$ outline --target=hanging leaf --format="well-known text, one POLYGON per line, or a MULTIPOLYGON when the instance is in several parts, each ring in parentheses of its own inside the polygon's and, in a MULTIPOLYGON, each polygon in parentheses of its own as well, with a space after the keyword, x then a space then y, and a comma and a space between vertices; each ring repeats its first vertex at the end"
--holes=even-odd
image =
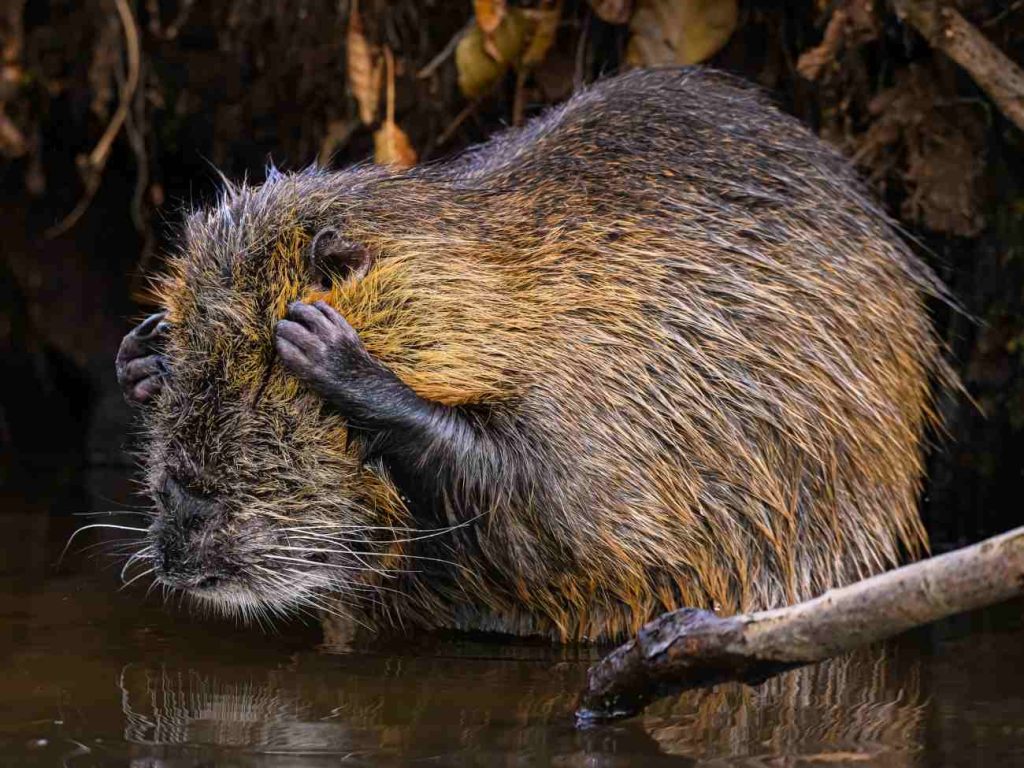
POLYGON ((405 168, 415 165, 417 161, 417 155, 407 136, 397 124, 394 118, 395 84, 394 79, 394 63, 392 54, 389 48, 384 48, 387 76, 387 98, 385 119, 379 129, 374 133, 375 161, 379 164, 405 168))
POLYGON ((627 47, 626 58, 628 63, 637 66, 687 65, 706 61, 726 44, 736 27, 738 16, 738 0, 638 0, 636 9, 630 21, 631 38, 627 47))
POLYGON ((474 0, 474 12, 477 25, 485 35, 492 35, 498 28, 504 19, 506 12, 506 0, 474 0))
POLYGON ((382 70, 378 52, 375 47, 370 44, 365 35, 357 1, 354 0, 350 14, 346 40, 347 56, 347 72, 349 89, 358 104, 360 120, 367 125, 372 124, 376 117, 380 95, 382 70))
POLYGON ((590 0, 590 5, 596 15, 604 21, 613 24, 624 24, 629 20, 633 7, 633 0, 590 0))
POLYGON ((395 122, 385 121, 374 134, 375 162, 382 165, 389 165, 401 168, 408 168, 416 164, 417 154, 403 130, 395 122))
POLYGON ((524 16, 530 23, 529 41, 524 50, 521 59, 521 67, 532 67, 538 65, 543 61, 555 39, 561 15, 561 0, 555 0, 554 2, 546 3, 540 7, 523 11, 524 16))
POLYGON ((487 36, 477 25, 473 25, 460 41, 456 49, 455 58, 460 90, 468 98, 475 98, 487 92, 504 74, 512 64, 519 61, 524 47, 526 35, 526 21, 519 9, 511 9, 505 15, 501 23, 491 36, 487 36))

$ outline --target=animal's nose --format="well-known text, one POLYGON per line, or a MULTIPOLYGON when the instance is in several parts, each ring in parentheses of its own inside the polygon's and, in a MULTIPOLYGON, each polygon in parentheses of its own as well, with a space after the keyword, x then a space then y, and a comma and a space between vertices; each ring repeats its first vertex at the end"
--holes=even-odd
POLYGON ((216 522, 219 507, 215 499, 193 492, 174 477, 168 476, 164 481, 157 495, 162 512, 151 530, 155 545, 157 570, 161 578, 168 583, 184 587, 210 587, 210 561, 216 547, 215 541, 217 537, 210 535, 216 522))
POLYGON ((202 527, 217 513, 217 503, 211 498, 191 490, 171 475, 167 475, 164 481, 161 500, 165 513, 172 517, 175 523, 186 531, 202 527))

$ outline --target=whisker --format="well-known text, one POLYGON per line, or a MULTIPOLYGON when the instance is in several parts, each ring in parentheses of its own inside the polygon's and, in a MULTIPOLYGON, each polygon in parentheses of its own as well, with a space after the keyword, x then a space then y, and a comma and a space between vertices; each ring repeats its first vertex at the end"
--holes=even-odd
MULTIPOLYGON (((142 509, 143 507, 108 497, 104 494, 97 494, 97 498, 101 499, 105 503, 124 506, 129 508, 142 509)), ((139 480, 134 480, 135 484, 139 484, 139 480)), ((146 483, 141 483, 144 488, 146 483)))
POLYGON ((81 554, 93 549, 104 547, 108 547, 113 552, 137 546, 140 541, 137 537, 132 539, 119 539, 95 542, 74 550, 76 554, 81 554))
POLYGON ((328 606, 323 603, 318 601, 312 595, 305 595, 303 598, 305 603, 314 608, 322 611, 330 615, 336 616, 348 621, 354 622, 365 629, 371 632, 372 628, 367 623, 362 621, 352 614, 344 611, 336 605, 328 606))
POLYGON ((345 555, 354 556, 389 557, 412 560, 434 562, 469 571, 464 565, 454 561, 428 556, 403 553, 391 553, 344 549, 327 549, 312 547, 274 546, 275 550, 345 555))
POLYGON ((121 581, 123 582, 127 571, 129 570, 134 563, 144 559, 148 556, 151 550, 150 546, 147 546, 130 556, 126 561, 121 571, 120 576, 121 581))
POLYGON ((358 568, 336 564, 324 563, 318 563, 303 559, 277 555, 267 554, 265 558, 290 562, 315 567, 324 567, 335 568, 341 570, 359 572, 365 572, 369 570, 382 575, 391 574, 409 573, 412 571, 407 571, 391 569, 358 568))
POLYGON ((153 511, 133 510, 106 510, 102 511, 98 511, 78 512, 72 513, 72 516, 81 517, 112 516, 129 515, 133 515, 149 517, 155 517, 156 515, 153 511))
MULTIPOLYGON (((359 553, 347 547, 343 547, 343 551, 341 553, 352 557, 363 566, 366 570, 378 570, 370 563, 369 563, 362 558, 359 553)), ((339 552, 339 550, 335 550, 335 552, 339 552)))
POLYGON ((124 530, 142 533, 147 533, 149 529, 105 523, 93 523, 82 527, 74 531, 68 539, 57 560, 58 565, 61 563, 69 547, 79 534, 87 530, 97 528, 103 528, 119 530, 124 530))
MULTIPOLYGON (((356 582, 345 582, 341 589, 358 594, 362 597, 371 597, 380 592, 386 592, 398 595, 406 594, 400 590, 380 585, 365 584, 356 582)), ((281 587, 287 590, 293 587, 293 584, 285 580, 279 573, 255 563, 253 567, 270 574, 270 579, 278 579, 281 587)), ((293 574, 298 577, 308 576, 308 572, 293 568, 285 568, 286 572, 293 574)))
POLYGON ((122 586, 118 589, 123 590, 136 581, 140 578, 155 572, 156 567, 154 566, 138 574, 122 584, 122 586))
POLYGON ((301 532, 323 530, 321 529, 359 531, 381 531, 423 534, 423 536, 412 537, 410 541, 442 535, 468 526, 484 515, 481 513, 463 522, 450 526, 438 528, 426 529, 398 526, 367 526, 351 524, 341 524, 330 522, 285 528, 282 530, 301 532))

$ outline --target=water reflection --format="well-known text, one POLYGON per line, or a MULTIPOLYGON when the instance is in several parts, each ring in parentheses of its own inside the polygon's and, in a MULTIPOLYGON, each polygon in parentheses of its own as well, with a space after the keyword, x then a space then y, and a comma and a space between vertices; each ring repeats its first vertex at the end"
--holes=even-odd
POLYGON ((744 757, 747 765, 853 762, 892 766, 915 766, 924 745, 926 704, 921 687, 921 661, 897 647, 888 646, 864 650, 843 658, 788 673, 758 687, 724 686, 682 697, 672 704, 660 706, 646 716, 644 725, 665 751, 700 759, 702 764, 715 765, 725 758, 744 757))
POLYGON ((376 765, 418 760, 490 764, 523 761, 571 766, 669 763, 762 765, 867 762, 891 766, 914 766, 923 747, 925 705, 921 693, 919 662, 891 647, 874 649, 816 667, 792 671, 755 689, 734 685, 686 694, 653 707, 643 718, 612 728, 600 728, 581 733, 571 729, 570 718, 585 663, 538 659, 534 648, 525 659, 484 657, 487 646, 453 643, 439 656, 348 655, 299 654, 284 668, 260 672, 242 669, 232 674, 211 669, 128 666, 119 677, 125 741, 136 746, 135 756, 161 761, 151 765, 187 765, 187 747, 261 755, 265 765, 320 765, 339 758, 376 765))

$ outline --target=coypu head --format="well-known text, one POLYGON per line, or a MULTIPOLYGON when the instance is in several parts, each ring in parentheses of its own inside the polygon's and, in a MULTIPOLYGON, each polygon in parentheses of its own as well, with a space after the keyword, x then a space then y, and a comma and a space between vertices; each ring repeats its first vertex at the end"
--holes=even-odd
POLYGON ((332 301, 355 289, 372 265, 368 249, 348 241, 336 225, 343 213, 336 206, 345 178, 312 172, 287 176, 272 172, 264 186, 229 187, 217 207, 188 218, 181 246, 156 290, 172 324, 165 344, 169 373, 161 393, 146 414, 143 460, 147 485, 156 507, 156 517, 149 531, 149 551, 160 583, 185 590, 210 605, 246 614, 316 606, 322 589, 338 594, 366 589, 363 576, 388 569, 387 535, 403 522, 386 517, 398 505, 386 502, 390 488, 367 472, 348 449, 349 436, 343 420, 297 382, 274 357, 273 331, 291 301, 321 299, 332 301))

